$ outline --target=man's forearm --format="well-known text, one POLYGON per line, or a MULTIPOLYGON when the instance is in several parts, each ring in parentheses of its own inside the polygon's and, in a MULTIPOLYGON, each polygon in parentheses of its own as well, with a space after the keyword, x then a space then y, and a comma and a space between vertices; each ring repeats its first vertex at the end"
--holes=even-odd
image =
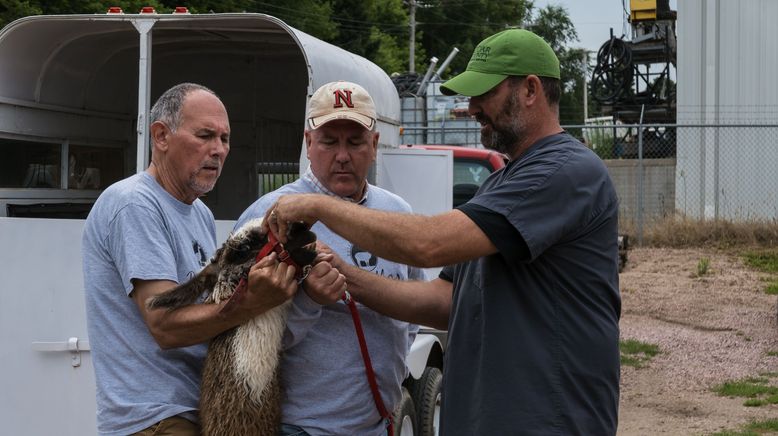
POLYGON ((448 320, 451 304, 451 283, 438 279, 430 282, 418 281, 404 281, 387 278, 361 269, 354 266, 349 265, 341 268, 341 272, 346 276, 349 290, 357 301, 384 315, 400 320, 445 330, 448 324, 448 320))
POLYGON ((188 346, 205 342, 222 332, 246 322, 251 316, 247 311, 237 307, 228 313, 224 314, 219 312, 226 302, 218 304, 196 304, 187 306, 171 311, 164 309, 157 309, 149 312, 147 323, 152 334, 162 349, 188 346))
POLYGON ((358 246, 368 249, 380 257, 397 262, 420 267, 436 266, 427 263, 432 260, 434 264, 436 248, 442 236, 438 237, 431 217, 420 215, 387 212, 368 208, 328 197, 316 198, 314 205, 317 218, 333 231, 358 246))
POLYGON ((456 209, 436 216, 430 216, 375 210, 321 194, 295 194, 281 196, 267 214, 262 226, 269 229, 283 241, 290 223, 300 221, 310 224, 320 221, 333 231, 356 245, 385 259, 418 267, 435 267, 449 265, 495 253, 497 249, 479 227, 462 212, 456 209))

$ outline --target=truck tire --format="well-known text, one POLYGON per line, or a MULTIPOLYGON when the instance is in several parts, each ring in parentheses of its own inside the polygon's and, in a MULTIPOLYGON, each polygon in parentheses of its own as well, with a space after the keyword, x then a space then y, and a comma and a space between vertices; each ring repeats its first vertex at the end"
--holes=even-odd
POLYGON ((439 424, 440 404, 442 381, 442 374, 441 370, 435 367, 427 367, 420 378, 409 383, 409 387, 414 404, 417 412, 416 425, 417 433, 421 436, 437 436, 439 433, 439 424))
POLYGON ((402 395, 400 403, 396 407, 392 417, 394 429, 394 436, 413 436, 415 431, 415 424, 416 416, 414 404, 410 394, 406 388, 402 386, 402 395))

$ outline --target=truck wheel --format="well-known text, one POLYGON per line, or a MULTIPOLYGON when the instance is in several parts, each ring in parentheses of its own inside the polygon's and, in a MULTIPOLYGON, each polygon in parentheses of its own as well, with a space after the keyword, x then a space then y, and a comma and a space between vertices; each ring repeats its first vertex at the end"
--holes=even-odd
POLYGON ((394 436, 413 436, 416 417, 416 415, 413 401, 410 394, 406 388, 402 386, 402 395, 400 403, 396 408, 392 416, 394 429, 394 436))
POLYGON ((439 432, 440 403, 442 382, 442 374, 441 370, 435 367, 427 367, 424 371, 421 377, 417 380, 412 380, 410 384, 411 393, 417 412, 416 428, 419 435, 424 436, 437 436, 439 432))

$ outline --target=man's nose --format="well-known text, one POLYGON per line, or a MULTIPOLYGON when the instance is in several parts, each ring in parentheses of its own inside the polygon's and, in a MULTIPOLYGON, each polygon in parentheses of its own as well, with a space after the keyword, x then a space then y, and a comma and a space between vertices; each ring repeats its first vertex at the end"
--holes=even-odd
POLYGON ((469 100, 468 107, 468 111, 469 115, 474 116, 479 113, 481 112, 479 101, 478 97, 471 97, 469 100))
POLYGON ((214 142, 211 152, 211 155, 217 157, 225 158, 229 152, 230 147, 229 143, 217 137, 213 142, 214 142))
POLYGON ((346 162, 350 161, 350 155, 348 151, 348 145, 346 144, 339 144, 336 151, 336 160, 339 162, 346 162))

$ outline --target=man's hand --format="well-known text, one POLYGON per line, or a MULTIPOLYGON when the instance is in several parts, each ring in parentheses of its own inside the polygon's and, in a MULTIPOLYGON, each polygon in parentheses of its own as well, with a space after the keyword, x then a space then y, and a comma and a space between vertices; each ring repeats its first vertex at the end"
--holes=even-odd
MULTIPOLYGON (((334 268, 331 262, 336 255, 330 251, 329 254, 319 252, 316 260, 317 262, 310 272, 303 284, 303 288, 310 298, 319 304, 324 305, 332 304, 341 299, 346 289, 346 277, 334 268)), ((317 252, 320 246, 317 242, 317 252)))
POLYGON ((270 231, 283 243, 287 242, 286 236, 290 222, 303 222, 310 227, 317 221, 314 211, 316 210, 316 202, 328 198, 324 195, 320 194, 292 194, 279 197, 275 204, 267 210, 265 217, 262 223, 262 227, 264 231, 270 231))
POLYGON ((328 245, 320 240, 316 240, 316 250, 318 254, 317 261, 322 260, 328 262, 336 269, 340 272, 344 274, 345 269, 348 265, 343 261, 341 257, 334 252, 328 245))
POLYGON ((295 268, 277 260, 277 254, 273 252, 253 265, 248 274, 246 297, 239 305, 257 315, 279 305, 291 298, 297 290, 297 283, 295 279, 295 268))

